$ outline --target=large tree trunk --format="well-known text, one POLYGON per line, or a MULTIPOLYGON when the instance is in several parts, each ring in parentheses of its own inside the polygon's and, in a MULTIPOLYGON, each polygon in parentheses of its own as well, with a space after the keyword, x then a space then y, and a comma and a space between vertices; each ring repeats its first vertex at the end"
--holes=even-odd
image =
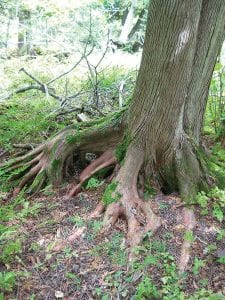
POLYGON ((186 201, 192 201, 198 189, 203 187, 206 179, 202 166, 197 155, 203 118, 210 80, 218 52, 221 46, 225 21, 225 0, 212 1, 208 0, 198 1, 193 0, 183 1, 167 1, 167 3, 159 1, 151 1, 150 6, 142 60, 132 104, 129 113, 129 121, 133 140, 130 147, 138 147, 140 152, 144 153, 143 160, 146 172, 158 173, 166 189, 179 191, 186 201))

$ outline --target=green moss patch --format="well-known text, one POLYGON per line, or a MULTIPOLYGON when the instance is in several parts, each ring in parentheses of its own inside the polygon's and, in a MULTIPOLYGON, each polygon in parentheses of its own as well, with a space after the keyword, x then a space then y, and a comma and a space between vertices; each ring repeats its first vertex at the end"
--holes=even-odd
POLYGON ((114 181, 112 183, 107 186, 105 190, 103 195, 102 200, 104 204, 108 205, 114 202, 116 202, 120 199, 122 195, 116 191, 116 189, 118 185, 118 183, 114 181))

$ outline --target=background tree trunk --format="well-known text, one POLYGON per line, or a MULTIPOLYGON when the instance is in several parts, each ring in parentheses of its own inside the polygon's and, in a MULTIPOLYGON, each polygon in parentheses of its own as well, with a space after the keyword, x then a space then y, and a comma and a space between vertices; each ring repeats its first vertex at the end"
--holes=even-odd
POLYGON ((221 49, 224 36, 225 22, 225 1, 215 0, 216 1, 203 0, 202 5, 201 17, 198 29, 196 47, 190 82, 188 90, 187 100, 185 106, 184 127, 188 134, 194 139, 196 144, 199 145, 205 110, 208 97, 208 93, 213 71, 216 61, 221 49))
POLYGON ((129 33, 131 32, 133 25, 134 17, 134 13, 136 2, 136 0, 132 0, 130 8, 128 13, 120 35, 119 40, 120 43, 125 44, 128 40, 129 33))

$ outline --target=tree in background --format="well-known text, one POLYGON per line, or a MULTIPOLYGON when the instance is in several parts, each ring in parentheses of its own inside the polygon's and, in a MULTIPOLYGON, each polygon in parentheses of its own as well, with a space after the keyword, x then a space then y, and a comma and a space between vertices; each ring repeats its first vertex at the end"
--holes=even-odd
MULTIPOLYGON (((23 176, 17 189, 17 194, 26 184, 31 183, 30 192, 38 191, 47 181, 58 187, 61 184, 65 173, 71 161, 71 156, 82 157, 87 152, 94 152, 99 156, 81 173, 79 182, 69 194, 69 198, 78 193, 83 183, 98 171, 109 166, 116 165, 115 178, 106 189, 103 196, 103 200, 96 209, 95 215, 105 210, 105 222, 107 226, 115 223, 119 217, 123 217, 127 220, 128 228, 128 243, 132 248, 141 242, 144 235, 150 230, 154 233, 159 227, 162 221, 151 211, 150 202, 142 200, 138 188, 142 180, 151 177, 157 181, 163 191, 167 193, 178 192, 185 203, 192 203, 198 191, 205 189, 210 184, 210 180, 201 149, 201 132, 211 76, 223 39, 225 20, 225 0, 219 0, 178 0, 172 1, 152 0, 150 4, 142 59, 134 94, 129 107, 102 119, 79 125, 73 125, 64 129, 52 139, 42 144, 29 153, 8 163, 3 167, 9 172, 22 167, 21 174, 17 173, 15 177, 23 176)), ((183 219, 188 231, 192 230, 195 224, 194 213, 189 209, 183 209, 183 219)), ((189 256, 188 250, 190 246, 186 240, 182 247, 179 265, 180 270, 184 270, 189 256)))
POLYGON ((143 47, 144 34, 146 23, 148 1, 144 0, 128 0, 123 2, 115 0, 105 0, 103 2, 106 13, 108 17, 108 22, 112 24, 109 26, 112 32, 112 42, 119 48, 133 52, 135 52, 143 47))

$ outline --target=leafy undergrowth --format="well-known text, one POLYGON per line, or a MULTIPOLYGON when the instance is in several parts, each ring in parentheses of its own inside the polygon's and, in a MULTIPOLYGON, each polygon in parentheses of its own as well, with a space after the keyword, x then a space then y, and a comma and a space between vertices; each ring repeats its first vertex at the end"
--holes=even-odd
POLYGON ((154 195, 152 202, 152 209, 164 220, 163 225, 156 235, 152 238, 151 233, 147 234, 142 245, 136 248, 136 260, 128 267, 126 243, 125 239, 126 227, 122 219, 108 232, 102 231, 102 219, 89 220, 88 216, 98 203, 105 187, 104 183, 98 184, 97 180, 92 190, 93 181, 89 183, 84 191, 73 199, 69 200, 64 199, 66 188, 57 193, 52 190, 50 186, 43 190, 35 199, 26 200, 22 193, 14 200, 6 199, 6 195, 1 194, 0 213, 0 286, 1 294, 0 299, 78 299, 170 299, 193 299, 225 299, 224 279, 225 265, 225 223, 224 219, 219 221, 210 211, 206 215, 202 215, 202 206, 196 206, 196 212, 198 223, 193 233, 186 234, 181 218, 180 199, 175 195, 166 196, 162 194, 154 195), (181 276, 177 274, 176 263, 183 239, 193 240, 192 256, 186 273, 181 276))

